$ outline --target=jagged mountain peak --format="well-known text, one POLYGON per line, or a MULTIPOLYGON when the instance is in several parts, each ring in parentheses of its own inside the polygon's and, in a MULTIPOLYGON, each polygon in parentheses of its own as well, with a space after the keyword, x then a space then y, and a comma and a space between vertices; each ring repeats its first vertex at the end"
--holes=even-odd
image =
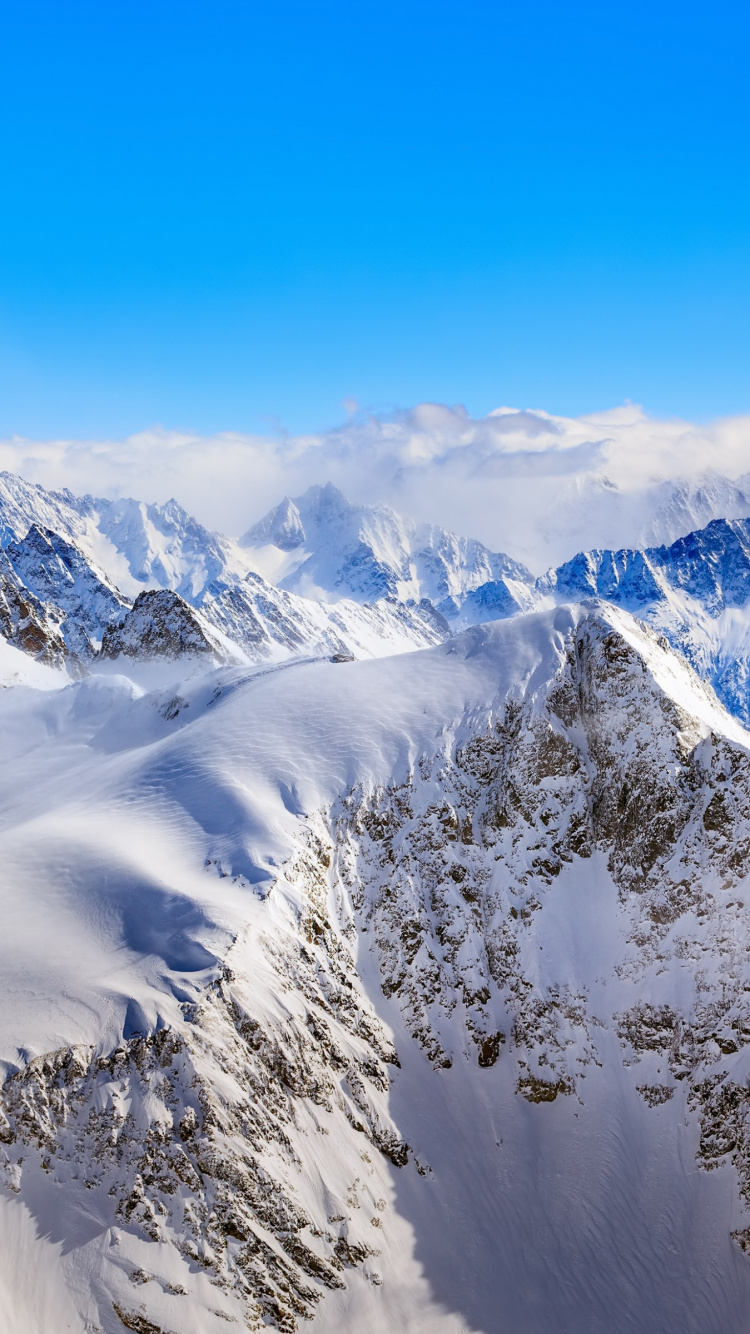
POLYGON ((436 525, 412 522, 385 505, 372 506, 352 504, 332 483, 312 487, 292 501, 286 500, 246 533, 240 541, 253 558, 260 573, 287 590, 327 600, 350 597, 363 602, 387 598, 418 601, 426 596, 449 621, 457 618, 466 593, 489 581, 504 582, 507 604, 517 610, 526 605, 531 578, 526 568, 502 553, 494 553, 475 540, 460 537, 436 525))
POLYGON ((140 593, 133 604, 116 623, 110 625, 104 634, 101 646, 101 658, 111 660, 121 657, 146 660, 157 658, 174 659, 185 657, 208 657, 217 663, 239 658, 241 654, 233 653, 226 642, 222 642, 202 616, 172 590, 150 590, 140 593))
POLYGON ((128 498, 110 502, 99 502, 99 530, 126 562, 132 579, 142 587, 170 588, 197 604, 207 584, 228 573, 244 575, 249 567, 242 559, 236 544, 218 534, 212 533, 190 515, 174 498, 163 504, 148 504, 128 498))
POLYGON ((145 587, 169 587, 196 603, 207 584, 219 577, 242 578, 251 567, 236 542, 208 530, 188 513, 174 498, 162 503, 148 503, 127 497, 114 500, 89 496, 78 498, 69 491, 54 492, 7 473, 0 475, 0 531, 3 545, 23 540, 33 524, 55 532, 77 546, 127 597, 134 597, 145 587))
POLYGON ((241 546, 251 546, 271 544, 281 551, 291 551, 303 544, 305 540, 305 533, 298 507, 289 497, 285 497, 263 520, 251 527, 240 541, 241 546))

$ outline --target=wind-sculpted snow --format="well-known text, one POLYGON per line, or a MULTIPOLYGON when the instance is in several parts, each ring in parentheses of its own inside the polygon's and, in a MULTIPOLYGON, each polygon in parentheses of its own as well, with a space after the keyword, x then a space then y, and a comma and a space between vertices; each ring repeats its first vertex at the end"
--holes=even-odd
MULTIPOLYGON (((750 739, 685 663, 626 613, 600 606, 558 608, 474 629, 426 652, 360 662, 315 662, 194 670, 146 693, 126 675, 97 675, 55 691, 18 687, 0 693, 2 898, 0 1052, 5 1063, 0 1158, 7 1208, 35 1218, 50 1264, 86 1330, 208 1333, 229 1327, 292 1329, 309 1315, 312 1329, 504 1334, 596 1330, 744 1334, 750 1297, 749 958, 745 879, 750 855, 750 739)), ((30 1276, 27 1325, 39 1327, 30 1276)))

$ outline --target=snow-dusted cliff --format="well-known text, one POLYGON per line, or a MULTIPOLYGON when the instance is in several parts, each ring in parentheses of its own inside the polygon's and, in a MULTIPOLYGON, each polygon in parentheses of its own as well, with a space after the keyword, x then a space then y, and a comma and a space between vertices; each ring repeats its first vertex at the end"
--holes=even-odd
POLYGON ((601 597, 640 616, 688 658, 700 675, 711 682, 727 707, 746 724, 750 721, 750 519, 720 520, 675 541, 671 546, 619 551, 595 550, 584 552, 536 582, 536 593, 543 602, 548 595, 559 599, 601 597))
POLYGON ((2 901, 0 1055, 4 1059, 1 1228, 17 1240, 4 1251, 10 1328, 57 1334, 55 1302, 70 1329, 165 1332, 293 1326, 310 1315, 313 1329, 503 1334, 593 1330, 742 1334, 750 1301, 747 1053, 750 940, 744 883, 750 852, 750 738, 680 658, 626 613, 602 606, 557 608, 476 628, 426 652, 358 662, 212 667, 146 693, 126 675, 92 674, 55 691, 20 686, 0 693, 2 901), (45 1284, 17 1285, 18 1248, 45 1284))

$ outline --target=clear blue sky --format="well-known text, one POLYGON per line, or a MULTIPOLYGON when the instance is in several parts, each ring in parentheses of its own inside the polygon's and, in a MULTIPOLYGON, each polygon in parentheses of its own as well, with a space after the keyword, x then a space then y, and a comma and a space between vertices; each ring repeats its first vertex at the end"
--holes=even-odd
POLYGON ((379 410, 427 399, 462 403, 477 414, 503 403, 574 414, 635 398, 657 413, 705 417, 750 409, 750 9, 742 3, 582 3, 482 0, 1 0, 0 10, 0 434, 120 436, 155 422, 196 430, 318 429, 339 420, 344 397, 379 410))

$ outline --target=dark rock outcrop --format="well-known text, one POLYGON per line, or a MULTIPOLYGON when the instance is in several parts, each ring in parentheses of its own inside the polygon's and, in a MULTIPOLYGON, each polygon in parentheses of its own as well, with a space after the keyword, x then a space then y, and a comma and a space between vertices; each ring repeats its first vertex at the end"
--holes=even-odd
POLYGON ((114 660, 120 656, 149 659, 160 657, 174 659, 184 655, 199 657, 213 656, 222 660, 226 660, 226 653, 200 617, 179 595, 170 590, 150 590, 139 594, 131 609, 116 623, 109 626, 102 639, 101 657, 114 660))

